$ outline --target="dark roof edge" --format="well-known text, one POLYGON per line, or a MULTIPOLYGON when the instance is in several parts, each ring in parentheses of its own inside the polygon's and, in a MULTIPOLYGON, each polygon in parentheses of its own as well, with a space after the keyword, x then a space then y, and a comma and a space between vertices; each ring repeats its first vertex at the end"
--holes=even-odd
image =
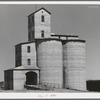
POLYGON ((70 40, 61 40, 64 42, 81 42, 85 43, 87 41, 78 39, 76 40, 77 39, 72 39, 70 40))
POLYGON ((91 81, 95 82, 96 81, 100 81, 99 79, 95 80, 86 80, 90 82, 91 81))
POLYGON ((63 41, 61 39, 57 38, 38 38, 34 40, 56 40, 63 41))
POLYGON ((57 36, 68 37, 79 37, 76 35, 50 35, 53 36, 57 36))
POLYGON ((4 70, 4 73, 6 71, 10 71, 14 69, 13 68, 11 69, 4 70))
POLYGON ((3 71, 7 71, 18 70, 41 70, 39 69, 7 69, 9 70, 5 70, 3 71))
POLYGON ((27 44, 35 42, 35 40, 33 41, 31 41, 20 43, 16 45, 15 46, 15 47, 19 45, 27 44))
POLYGON ((41 70, 39 69, 12 69, 15 70, 41 70))
POLYGON ((29 15, 28 16, 28 17, 37 12, 41 10, 42 9, 43 9, 50 14, 52 14, 43 7, 41 8, 29 15))

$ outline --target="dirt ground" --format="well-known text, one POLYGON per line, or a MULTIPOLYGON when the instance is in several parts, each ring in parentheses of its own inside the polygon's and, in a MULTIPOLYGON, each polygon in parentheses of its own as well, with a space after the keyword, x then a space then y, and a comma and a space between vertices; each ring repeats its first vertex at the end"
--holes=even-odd
POLYGON ((0 90, 0 92, 5 93, 9 93, 7 92, 13 93, 17 93, 15 92, 20 93, 18 92, 25 93, 29 92, 32 93, 53 93, 51 92, 58 93, 67 93, 65 92, 72 93, 76 93, 89 92, 87 91, 80 91, 67 89, 61 89, 47 90, 28 90, 24 89, 26 90, 15 90, 17 91, 13 90, 0 90))

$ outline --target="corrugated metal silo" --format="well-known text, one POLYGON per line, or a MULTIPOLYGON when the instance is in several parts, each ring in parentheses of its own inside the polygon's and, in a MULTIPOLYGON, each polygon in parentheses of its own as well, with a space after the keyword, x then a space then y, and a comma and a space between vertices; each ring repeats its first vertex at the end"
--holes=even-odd
POLYGON ((62 47, 62 43, 60 39, 51 39, 45 38, 47 39, 36 39, 37 41, 37 65, 40 69, 40 83, 43 83, 51 85, 54 87, 59 88, 59 87, 61 88, 63 84, 63 58, 62 47))
POLYGON ((64 59, 63 57, 64 63, 64 84, 65 88, 75 89, 80 90, 86 90, 86 85, 85 70, 86 72, 85 63, 85 41, 83 40, 66 40, 68 41, 63 41, 63 51, 64 59))

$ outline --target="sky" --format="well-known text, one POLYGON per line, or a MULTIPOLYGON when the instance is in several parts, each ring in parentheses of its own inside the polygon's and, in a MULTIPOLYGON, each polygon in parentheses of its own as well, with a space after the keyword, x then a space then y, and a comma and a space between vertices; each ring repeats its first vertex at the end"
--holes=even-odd
POLYGON ((64 35, 69 34, 79 35, 79 38, 85 40, 86 40, 86 79, 89 80, 100 80, 100 5, 58 5, 52 4, 54 5, 37 5, 37 8, 36 6, 31 4, 32 5, 14 5, 0 4, 0 81, 3 81, 4 79, 4 70, 5 70, 16 67, 15 66, 15 45, 19 43, 26 42, 28 41, 28 20, 27 16, 36 11, 36 8, 39 9, 42 7, 43 7, 49 11, 50 13, 51 11, 51 32, 56 34, 60 34, 64 35))

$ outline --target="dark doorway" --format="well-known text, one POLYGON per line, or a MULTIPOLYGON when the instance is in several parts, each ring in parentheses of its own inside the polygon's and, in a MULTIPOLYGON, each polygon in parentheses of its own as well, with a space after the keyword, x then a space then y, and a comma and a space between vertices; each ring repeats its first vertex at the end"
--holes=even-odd
POLYGON ((26 75, 26 85, 37 85, 37 73, 33 72, 27 72, 26 75))

